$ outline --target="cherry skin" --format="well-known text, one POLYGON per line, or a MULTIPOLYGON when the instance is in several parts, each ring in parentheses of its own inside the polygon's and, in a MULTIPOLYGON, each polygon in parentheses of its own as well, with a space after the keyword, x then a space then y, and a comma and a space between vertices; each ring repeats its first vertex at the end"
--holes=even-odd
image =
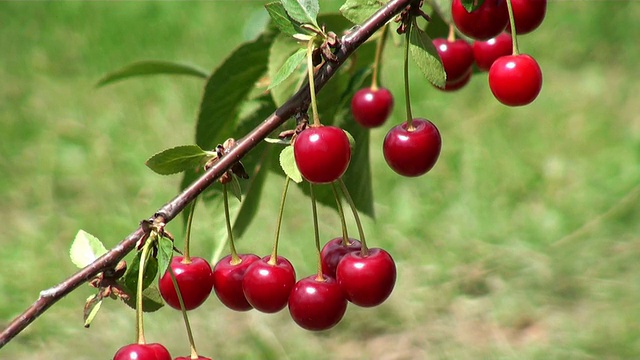
POLYGON ((236 311, 247 311, 253 308, 246 299, 242 287, 243 278, 249 266, 254 262, 260 259, 257 255, 251 254, 237 254, 242 261, 237 264, 231 264, 231 255, 226 256, 219 261, 215 266, 213 270, 213 287, 217 296, 222 303, 229 308, 236 311))
POLYGON ((379 305, 387 299, 391 293, 394 287, 396 279, 396 269, 394 260, 389 253, 382 249, 378 248, 370 248, 367 256, 362 256, 361 252, 353 252, 344 256, 338 265, 336 275, 336 279, 346 298, 351 302, 356 305, 364 307, 371 307, 379 305))
POLYGON ((364 88, 357 91, 354 95, 351 102, 351 110, 355 121, 365 128, 373 128, 381 126, 388 118, 393 108, 394 101, 391 92, 385 88, 378 88, 375 90, 372 88, 364 88))
POLYGON ((126 345, 119 349, 114 356, 113 360, 171 360, 171 356, 166 348, 160 344, 155 343, 151 344, 132 344, 126 345))
POLYGON ((158 343, 152 343, 147 345, 155 354, 157 360, 171 360, 171 356, 168 350, 162 345, 158 343))
POLYGON ((469 69, 467 73, 461 78, 453 82, 447 81, 444 89, 436 87, 440 90, 447 92, 451 92, 456 91, 462 88, 468 84, 471 78, 473 73, 472 69, 469 69))
POLYGON ((300 133, 296 138, 294 144, 294 155, 295 161, 300 172, 305 179, 312 183, 330 183, 341 177, 347 169, 351 158, 351 150, 348 137, 342 129, 332 126, 311 126, 300 133))
POLYGON ((447 82, 455 82, 465 77, 471 68, 474 60, 472 47, 466 41, 459 39, 452 41, 442 38, 433 39, 433 43, 441 59, 447 78, 447 82))
POLYGON ((266 256, 261 259, 254 262, 249 266, 244 276, 242 285, 245 296, 247 300, 256 310, 267 313, 274 313, 283 309, 287 304, 290 293, 296 281, 295 271, 292 265, 285 257, 278 256, 276 265, 269 264, 270 256, 266 256))
MULTIPOLYGON (((211 267, 205 259, 197 257, 191 257, 191 262, 187 264, 183 263, 183 256, 174 256, 171 261, 170 265, 175 275, 184 303, 186 310, 191 310, 196 308, 202 304, 210 295, 213 285, 213 275, 211 267)), ((180 305, 177 293, 174 287, 170 273, 167 271, 159 281, 159 290, 164 300, 172 307, 176 309, 180 309, 180 305)))
POLYGON ((323 247, 321 251, 321 258, 322 270, 324 274, 335 279, 336 273, 336 267, 343 256, 350 252, 359 251, 361 248, 361 242, 349 237, 349 244, 345 245, 342 237, 338 237, 327 242, 323 247))
POLYGON ((465 9, 460 0, 453 0, 452 5, 452 17, 455 24, 459 31, 472 38, 478 40, 487 40, 500 34, 505 28, 508 22, 508 12, 506 0, 485 0, 482 5, 470 13, 465 9))
POLYGON ((473 45, 473 55, 478 68, 484 71, 488 71, 495 60, 503 56, 511 55, 513 51, 512 48, 512 36, 504 32, 499 35, 486 41, 475 41, 473 45))
MULTIPOLYGON (((531 32, 540 26, 543 21, 546 14, 547 0, 511 0, 517 34, 522 35, 531 32)), ((510 22, 506 29, 510 33, 511 31, 510 22)))
POLYGON ((323 280, 319 281, 316 274, 302 279, 296 283, 290 294, 288 302, 288 306, 291 317, 302 328, 313 331, 327 330, 337 325, 344 315, 347 307, 347 301, 335 279, 324 275, 323 280))
POLYGON ((408 131, 406 122, 391 128, 385 137, 383 143, 383 155, 388 165, 397 173, 404 176, 413 177, 422 175, 429 171, 435 164, 439 156, 441 148, 441 139, 439 131, 433 123, 425 119, 417 118, 412 121, 414 129, 408 131))
POLYGON ((495 97, 502 103, 509 106, 519 106, 526 105, 534 101, 538 95, 542 87, 542 72, 537 62, 531 56, 524 54, 519 55, 514 55, 504 56, 496 60, 490 68, 488 79, 490 88, 495 97))

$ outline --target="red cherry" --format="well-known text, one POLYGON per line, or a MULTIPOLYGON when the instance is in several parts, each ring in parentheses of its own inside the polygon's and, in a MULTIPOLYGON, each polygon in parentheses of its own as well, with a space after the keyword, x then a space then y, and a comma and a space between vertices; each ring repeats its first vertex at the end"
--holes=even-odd
POLYGON ((504 32, 497 36, 486 41, 475 41, 473 45, 473 54, 477 67, 484 71, 488 71, 495 60, 503 56, 511 55, 513 51, 512 48, 512 36, 504 32))
POLYGON ((471 78, 473 73, 472 69, 469 69, 466 75, 459 79, 455 81, 451 82, 447 81, 444 89, 438 88, 439 89, 446 92, 451 92, 456 91, 462 88, 467 84, 468 84, 471 78))
MULTIPOLYGON (((202 304, 208 297, 213 286, 213 276, 211 267, 205 259, 197 257, 191 257, 191 262, 186 264, 182 262, 183 256, 174 256, 171 261, 170 265, 175 275, 182 296, 186 310, 191 310, 196 308, 202 304)), ((172 307, 176 309, 180 309, 180 303, 168 270, 159 281, 159 290, 164 300, 172 307)))
POLYGON ((334 279, 325 275, 322 281, 317 280, 317 275, 313 275, 302 279, 296 283, 290 294, 288 302, 288 306, 291 317, 298 325, 305 329, 315 331, 327 330, 335 326, 343 317, 347 306, 347 302, 340 287, 334 279))
POLYGON ((428 120, 417 118, 412 121, 414 129, 410 131, 407 128, 407 123, 400 124, 390 129, 383 141, 383 151, 384 157, 388 165, 396 172, 401 175, 412 177, 421 175, 429 171, 435 164, 439 156, 441 148, 441 139, 440 134, 435 125, 428 120))
MULTIPOLYGON (((540 26, 543 21, 546 14, 547 0, 511 0, 517 34, 520 35, 531 32, 540 26)), ((510 22, 506 29, 510 33, 511 31, 510 22)))
POLYGON ((168 350, 162 345, 158 343, 150 343, 152 344, 147 344, 147 345, 154 353, 156 357, 156 360, 171 360, 171 356, 168 350))
POLYGON ((226 256, 219 261, 215 266, 213 272, 213 287, 216 294, 222 303, 229 308, 236 311, 247 311, 253 308, 246 299, 242 287, 243 278, 249 266, 254 262, 260 259, 257 255, 251 254, 239 254, 241 262, 237 264, 231 264, 231 255, 226 256))
POLYGON ((519 55, 514 55, 504 56, 496 60, 490 68, 488 79, 490 88, 495 97, 501 102, 506 105, 513 106, 519 106, 528 104, 535 100, 541 90, 542 84, 542 72, 537 62, 531 56, 524 54, 519 55))
POLYGON ((382 249, 376 248, 370 248, 367 256, 362 256, 361 252, 353 252, 344 256, 338 265, 336 274, 338 283, 347 299, 354 304, 363 307, 371 307, 379 305, 387 299, 391 293, 394 287, 396 278, 396 271, 395 262, 388 252, 382 249))
POLYGON ((131 344, 121 347, 114 356, 113 360, 171 360, 171 356, 166 348, 159 344, 155 343, 153 344, 131 344))
POLYGON ((279 311, 287 305, 289 295, 296 281, 295 271, 291 263, 284 257, 278 256, 276 265, 272 265, 268 263, 270 256, 266 256, 261 259, 254 262, 249 266, 244 276, 242 285, 245 296, 247 300, 256 310, 267 313, 274 313, 279 311))
POLYGON ((323 247, 321 251, 321 256, 322 270, 324 274, 335 279, 337 265, 344 255, 350 252, 359 251, 361 248, 361 242, 349 237, 349 244, 345 245, 342 237, 335 238, 327 242, 323 247))
POLYGON ((294 155, 297 166, 304 178, 311 183, 330 183, 336 180, 342 176, 346 170, 349 164, 351 156, 351 150, 348 137, 342 129, 332 126, 323 126, 315 127, 311 126, 300 133, 296 138, 294 144, 294 155))
MULTIPOLYGON (((185 356, 183 357, 177 357, 173 360, 192 360, 191 356, 185 356)), ((212 360, 211 358, 200 356, 198 356, 197 360, 212 360)))
POLYGON ((351 110, 355 120, 362 126, 366 128, 373 128, 381 126, 388 118, 393 108, 394 101, 391 92, 385 88, 379 88, 375 90, 372 88, 364 88, 357 91, 354 95, 351 102, 351 110))
POLYGON ((504 30, 508 22, 508 12, 506 0, 486 0, 476 9, 470 13, 465 9, 460 0, 453 0, 452 5, 452 17, 455 24, 459 31, 468 36, 477 40, 487 40, 496 36, 504 30))
POLYGON ((436 48, 441 60, 446 73, 447 82, 455 82, 465 77, 471 68, 474 60, 472 47, 466 41, 459 39, 452 41, 442 38, 433 39, 433 43, 436 48))

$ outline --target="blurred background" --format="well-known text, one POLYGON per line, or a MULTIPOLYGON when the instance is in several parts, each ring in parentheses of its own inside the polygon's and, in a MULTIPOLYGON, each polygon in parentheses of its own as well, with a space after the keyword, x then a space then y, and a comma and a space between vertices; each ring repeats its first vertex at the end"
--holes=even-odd
MULTIPOLYGON (((370 245, 386 248, 397 260, 398 280, 394 293, 382 306, 370 309, 349 308, 343 321, 334 329, 318 334, 299 329, 284 310, 277 314, 235 313, 223 307, 215 297, 190 314, 199 351, 217 359, 640 359, 640 119, 637 36, 640 32, 640 3, 636 1, 549 1, 546 20, 536 32, 520 37, 521 50, 536 57, 544 72, 543 92, 533 104, 519 109, 500 105, 490 93, 485 74, 475 76, 467 87, 456 93, 443 93, 433 88, 412 68, 412 99, 414 115, 431 119, 443 134, 443 154, 429 175, 413 179, 399 178, 384 164, 380 145, 387 128, 403 119, 400 48, 388 48, 382 82, 396 94, 396 109, 387 127, 372 132, 371 154, 377 220, 365 219, 370 245)), ((40 290, 53 286, 77 270, 67 256, 75 232, 82 228, 112 247, 176 193, 180 177, 161 177, 143 166, 148 156, 171 146, 193 143, 193 128, 203 85, 201 79, 163 76, 131 80, 96 90, 95 83, 106 73, 136 60, 153 59, 186 62, 211 71, 237 45, 256 36, 267 18, 261 1, 157 1, 73 2, 0 2, 0 203, 4 225, 0 233, 0 327, 5 325, 36 299, 40 290)), ((92 290, 86 285, 62 300, 1 350, 0 359, 108 359, 123 345, 134 341, 134 311, 108 300, 89 330, 82 327, 82 306, 92 290)), ((281 253, 292 261, 300 277, 314 272, 313 235, 308 203, 299 191, 293 191, 285 211, 281 253)), ((257 220, 238 245, 242 252, 269 253, 282 183, 280 176, 270 176, 257 220)), ((165 344, 175 356, 189 354, 180 313, 167 308, 146 317, 147 340, 165 344)), ((210 220, 211 210, 196 212, 193 253, 208 258, 221 238, 210 220)), ((334 238, 338 217, 322 208, 321 236, 334 238)), ((322 11, 337 11, 342 1, 321 0, 322 11)))

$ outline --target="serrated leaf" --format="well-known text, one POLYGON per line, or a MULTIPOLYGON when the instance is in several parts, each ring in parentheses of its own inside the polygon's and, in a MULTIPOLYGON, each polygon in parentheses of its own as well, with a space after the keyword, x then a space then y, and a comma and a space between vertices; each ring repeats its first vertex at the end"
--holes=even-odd
POLYGON ((361 24, 387 3, 385 1, 377 0, 348 0, 339 8, 342 15, 350 21, 355 24, 361 24))
MULTIPOLYGON (((143 290, 142 308, 143 312, 153 312, 158 310, 164 306, 164 302, 160 293, 156 285, 152 285, 143 290)), ((129 299, 123 301, 134 310, 136 307, 136 292, 132 291, 129 295, 130 295, 129 299)))
POLYGON ((282 3, 280 2, 275 2, 264 5, 270 17, 277 28, 282 32, 288 35, 292 36, 303 31, 299 26, 287 13, 282 3))
POLYGON ((274 76, 271 80, 268 90, 269 90, 279 85, 293 73, 297 69, 300 64, 306 57, 306 49, 300 48, 294 53, 290 56, 287 59, 274 76))
POLYGON ((206 78, 208 73, 194 66, 172 62, 153 60, 149 60, 147 61, 142 61, 130 64, 108 74, 98 81, 96 86, 99 87, 132 77, 165 74, 194 76, 200 78, 206 78))
POLYGON ((412 58, 429 82, 438 87, 444 88, 446 80, 446 75, 442 64, 436 49, 428 35, 418 27, 415 22, 411 25, 409 45, 409 50, 412 58))
POLYGON ((103 299, 96 295, 92 295, 87 298, 85 305, 83 313, 84 325, 85 328, 88 328, 100 309, 103 299))
POLYGON ((154 155, 145 162, 146 166, 155 172, 161 175, 169 175, 196 168, 201 165, 203 160, 209 155, 197 145, 183 145, 164 150, 154 155))
POLYGON ((172 241, 165 237, 160 237, 158 241, 157 268, 158 278, 161 278, 165 273, 171 261, 173 254, 173 249, 174 245, 172 241))
POLYGON ((296 164, 293 150, 293 146, 286 146, 280 153, 279 159, 281 168, 287 176, 291 178, 294 182, 298 183, 302 183, 302 176, 296 164))
POLYGON ((99 239, 88 233, 83 230, 79 230, 72 243, 70 250, 70 257, 72 262, 79 268, 83 268, 92 263, 99 257, 107 252, 107 250, 99 239))
POLYGON ((282 3, 288 15, 294 20, 302 24, 310 24, 314 25, 319 28, 317 22, 317 18, 319 11, 319 0, 281 0, 282 3))
MULTIPOLYGON (((123 277, 123 282, 125 287, 135 291, 137 287, 142 252, 140 251, 136 253, 134 258, 128 266, 124 276, 123 277)), ((152 283, 155 278, 158 271, 158 261, 150 256, 145 262, 145 266, 143 280, 143 289, 147 288, 152 283)))
POLYGON ((236 199, 241 202, 242 200, 242 189, 237 177, 237 176, 233 175, 232 177, 232 181, 226 185, 228 185, 228 187, 227 188, 236 199))

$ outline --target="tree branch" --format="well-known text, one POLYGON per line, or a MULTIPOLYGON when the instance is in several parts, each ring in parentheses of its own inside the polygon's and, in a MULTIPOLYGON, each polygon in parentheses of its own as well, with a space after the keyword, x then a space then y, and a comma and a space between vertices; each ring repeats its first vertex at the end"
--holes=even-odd
MULTIPOLYGON (((308 84, 303 87, 270 116, 243 138, 237 142, 236 146, 198 179, 172 200, 159 209, 152 218, 162 217, 165 223, 171 222, 184 208, 231 167, 235 163, 241 159, 272 132, 295 114, 308 108, 310 101, 309 89, 308 84)), ((134 249, 136 243, 145 234, 141 226, 112 249, 92 263, 57 285, 49 289, 41 291, 38 299, 21 314, 12 321, 0 334, 0 349, 60 299, 105 270, 115 267, 119 261, 134 249)), ((356 49, 397 14, 414 0, 391 0, 388 4, 377 12, 363 24, 354 28, 351 32, 343 37, 339 48, 336 54, 337 60, 333 62, 326 62, 315 76, 315 88, 317 93, 337 71, 337 70, 356 49)))

